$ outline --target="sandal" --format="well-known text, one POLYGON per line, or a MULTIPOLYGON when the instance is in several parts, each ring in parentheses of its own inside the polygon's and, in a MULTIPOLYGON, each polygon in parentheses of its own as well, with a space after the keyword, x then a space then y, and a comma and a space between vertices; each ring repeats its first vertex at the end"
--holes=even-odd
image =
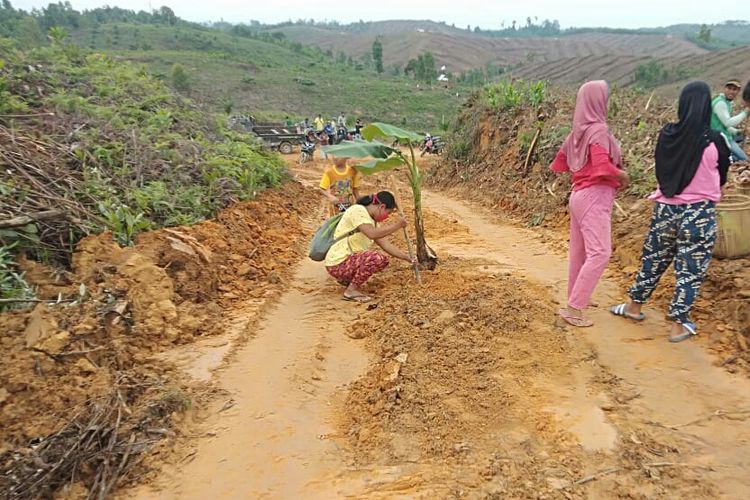
POLYGON ((590 320, 584 318, 578 317, 573 316, 568 313, 566 309, 562 308, 558 310, 558 315, 569 324, 580 328, 591 327, 594 323, 590 320))
POLYGON ((641 312, 637 315, 634 315, 626 311, 627 303, 624 303, 616 305, 610 307, 609 310, 612 314, 619 316, 636 321, 643 321, 645 318, 645 314, 641 312))
POLYGON ((697 335, 697 327, 695 323, 689 322, 681 323, 682 327, 682 331, 679 335, 675 336, 669 336, 668 338, 669 342, 673 343, 677 343, 687 339, 693 336, 697 335))
POLYGON ((343 300, 351 301, 361 303, 366 303, 371 301, 372 300, 370 296, 364 295, 359 295, 347 296, 345 293, 342 297, 343 300))

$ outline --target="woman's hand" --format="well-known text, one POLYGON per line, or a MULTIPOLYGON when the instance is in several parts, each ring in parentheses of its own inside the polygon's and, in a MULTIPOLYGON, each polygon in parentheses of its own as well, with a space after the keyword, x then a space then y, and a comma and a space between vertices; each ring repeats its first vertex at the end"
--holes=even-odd
POLYGON ((404 217, 399 217, 399 219, 394 223, 397 229, 405 228, 409 225, 404 217))
POLYGON ((398 256, 400 259, 410 263, 410 264, 415 265, 413 264, 418 264, 418 260, 416 256, 410 256, 408 253, 401 251, 401 255, 398 256))
POLYGON ((628 173, 624 170, 622 170, 619 175, 620 189, 625 189, 630 186, 630 181, 628 173))

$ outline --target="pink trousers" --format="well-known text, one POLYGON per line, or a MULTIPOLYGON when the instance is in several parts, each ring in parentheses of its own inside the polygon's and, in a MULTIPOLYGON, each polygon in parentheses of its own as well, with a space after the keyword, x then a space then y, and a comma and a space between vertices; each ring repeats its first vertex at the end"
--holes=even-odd
POLYGON ((609 261, 612 252, 611 241, 611 214, 616 192, 614 187, 596 185, 572 192, 569 203, 570 225, 568 290, 568 305, 576 309, 583 309, 588 306, 593 292, 609 261))

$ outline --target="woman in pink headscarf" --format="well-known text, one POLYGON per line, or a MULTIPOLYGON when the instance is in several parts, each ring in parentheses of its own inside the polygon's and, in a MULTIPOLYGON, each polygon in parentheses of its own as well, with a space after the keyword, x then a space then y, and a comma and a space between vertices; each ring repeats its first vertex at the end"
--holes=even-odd
POLYGON ((570 226, 568 289, 567 307, 561 309, 557 312, 566 322, 578 327, 588 327, 594 324, 582 314, 589 302, 595 288, 609 261, 611 253, 611 213, 617 189, 628 185, 628 175, 623 169, 619 144, 609 130, 606 121, 609 92, 606 81, 601 80, 584 83, 578 90, 572 130, 565 140, 550 168, 555 172, 572 172, 572 191, 569 202, 570 226))

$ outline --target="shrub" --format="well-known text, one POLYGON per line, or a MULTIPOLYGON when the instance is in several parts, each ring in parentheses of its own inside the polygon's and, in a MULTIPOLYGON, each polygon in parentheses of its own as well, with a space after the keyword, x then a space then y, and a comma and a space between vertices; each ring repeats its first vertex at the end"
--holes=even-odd
POLYGON ((189 89, 189 84, 187 76, 182 65, 178 64, 173 64, 171 72, 171 78, 172 84, 174 88, 180 91, 185 91, 189 89))

